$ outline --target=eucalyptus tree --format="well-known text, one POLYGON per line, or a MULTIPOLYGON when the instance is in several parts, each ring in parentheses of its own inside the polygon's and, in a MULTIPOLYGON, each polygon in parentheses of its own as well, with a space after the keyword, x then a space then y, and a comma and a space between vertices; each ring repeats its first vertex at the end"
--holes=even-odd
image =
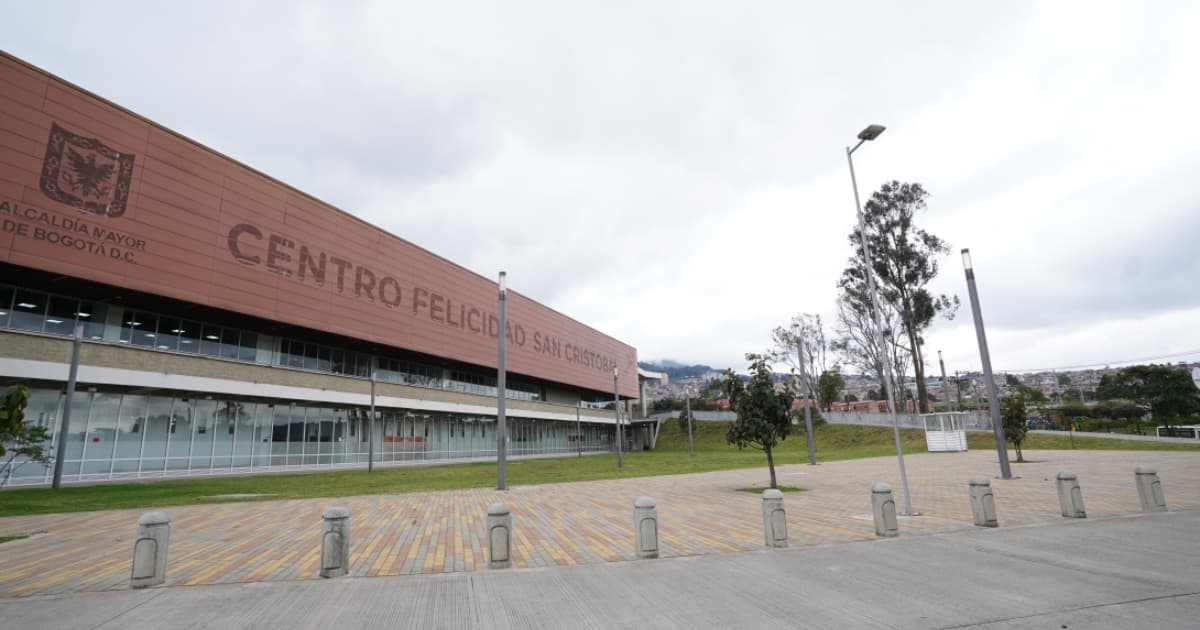
MULTIPOLYGON (((870 246, 873 272, 880 300, 895 310, 907 341, 907 347, 917 385, 917 397, 921 412, 928 409, 922 334, 939 314, 951 319, 959 304, 957 296, 935 295, 926 288, 939 271, 939 259, 950 253, 950 244, 914 224, 915 215, 926 208, 926 199, 929 195, 919 183, 904 183, 894 181, 883 184, 863 206, 863 221, 866 239, 870 246)), ((866 285, 866 264, 857 225, 849 236, 854 252, 839 284, 844 294, 851 291, 863 292, 866 285)), ((851 305, 863 305, 863 299, 851 299, 851 305)))

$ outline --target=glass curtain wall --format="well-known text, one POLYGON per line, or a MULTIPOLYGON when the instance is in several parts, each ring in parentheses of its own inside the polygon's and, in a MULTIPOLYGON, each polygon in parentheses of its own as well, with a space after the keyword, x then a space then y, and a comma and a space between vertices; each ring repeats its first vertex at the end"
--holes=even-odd
MULTIPOLYGON (((127 393, 89 390, 75 392, 64 467, 64 480, 74 481, 278 470, 366 466, 369 448, 368 408, 152 392, 127 393)), ((438 460, 495 458, 495 417, 404 409, 379 409, 375 412, 374 449, 376 463, 393 464, 438 460)), ((518 456, 607 451, 613 448, 613 426, 582 423, 579 431, 575 423, 509 417, 509 455, 518 456)), ((57 431, 66 395, 57 389, 32 388, 26 419, 57 431)), ((14 460, 12 485, 49 482, 53 468, 14 460)), ((49 446, 52 453, 59 437, 55 433, 49 446)))

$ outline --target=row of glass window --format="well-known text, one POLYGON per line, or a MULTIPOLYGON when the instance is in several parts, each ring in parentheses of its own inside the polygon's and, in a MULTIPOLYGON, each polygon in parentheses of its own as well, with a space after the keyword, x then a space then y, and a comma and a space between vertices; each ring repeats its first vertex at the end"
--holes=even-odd
MULTIPOLYGON (((496 457, 495 417, 396 409, 378 409, 372 432, 368 409, 298 404, 288 402, 173 395, 169 392, 149 395, 104 391, 77 391, 72 401, 70 430, 67 436, 64 479, 77 481, 119 478, 365 465, 373 449, 376 463, 496 457)), ((509 455, 528 455, 604 451, 612 449, 613 427, 508 417, 509 455)), ((25 421, 48 427, 53 432, 51 452, 57 447, 59 418, 67 396, 57 389, 32 388, 25 421)), ((17 459, 11 462, 13 484, 44 483, 52 473, 51 468, 17 459)))
MULTIPOLYGON (((257 333, 241 329, 184 319, 0 284, 0 328, 73 336, 76 321, 83 323, 83 337, 90 340, 120 343, 166 351, 190 353, 248 362, 368 378, 374 361, 379 379, 383 381, 496 396, 496 377, 454 370, 448 372, 439 367, 390 357, 373 357, 369 354, 257 333)), ((506 383, 506 398, 525 400, 541 400, 538 386, 518 380, 506 383)))

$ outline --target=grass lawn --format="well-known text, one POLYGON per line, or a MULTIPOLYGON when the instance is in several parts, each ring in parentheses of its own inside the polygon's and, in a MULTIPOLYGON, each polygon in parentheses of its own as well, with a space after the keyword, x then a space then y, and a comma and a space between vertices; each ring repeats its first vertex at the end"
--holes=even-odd
MULTIPOLYGON (((322 472, 197 478, 90 485, 69 485, 57 490, 46 488, 20 488, 0 491, 0 516, 132 508, 145 508, 236 501, 229 498, 205 498, 230 494, 270 494, 241 500, 269 500, 383 494, 449 489, 493 487, 497 470, 494 462, 466 464, 380 468, 369 474, 363 469, 322 472)), ((766 467, 763 453, 749 449, 740 451, 724 442, 727 423, 701 422, 694 427, 696 457, 689 457, 686 433, 672 421, 663 423, 657 451, 626 454, 624 468, 617 470, 612 454, 508 462, 507 479, 510 486, 689 473, 740 468, 766 467)), ((824 462, 895 454, 892 428, 848 425, 826 425, 817 428, 818 460, 824 462)), ((1113 450, 1200 450, 1200 444, 1175 444, 1076 437, 1076 449, 1113 450)), ((807 447, 801 426, 799 432, 783 442, 775 453, 776 464, 807 463, 807 447)), ((1068 437, 1030 435, 1023 449, 1070 449, 1068 437)), ((900 433, 906 454, 925 451, 924 431, 908 428, 900 433)), ((990 434, 970 433, 968 440, 971 449, 995 448, 990 434)))

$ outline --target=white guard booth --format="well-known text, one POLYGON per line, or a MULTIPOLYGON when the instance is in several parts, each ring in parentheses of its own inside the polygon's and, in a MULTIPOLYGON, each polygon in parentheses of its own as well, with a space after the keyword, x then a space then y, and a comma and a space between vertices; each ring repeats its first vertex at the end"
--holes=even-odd
POLYGON ((963 426, 963 412, 943 412, 939 413, 922 414, 926 433, 927 449, 931 452, 959 452, 968 450, 966 436, 963 426))

